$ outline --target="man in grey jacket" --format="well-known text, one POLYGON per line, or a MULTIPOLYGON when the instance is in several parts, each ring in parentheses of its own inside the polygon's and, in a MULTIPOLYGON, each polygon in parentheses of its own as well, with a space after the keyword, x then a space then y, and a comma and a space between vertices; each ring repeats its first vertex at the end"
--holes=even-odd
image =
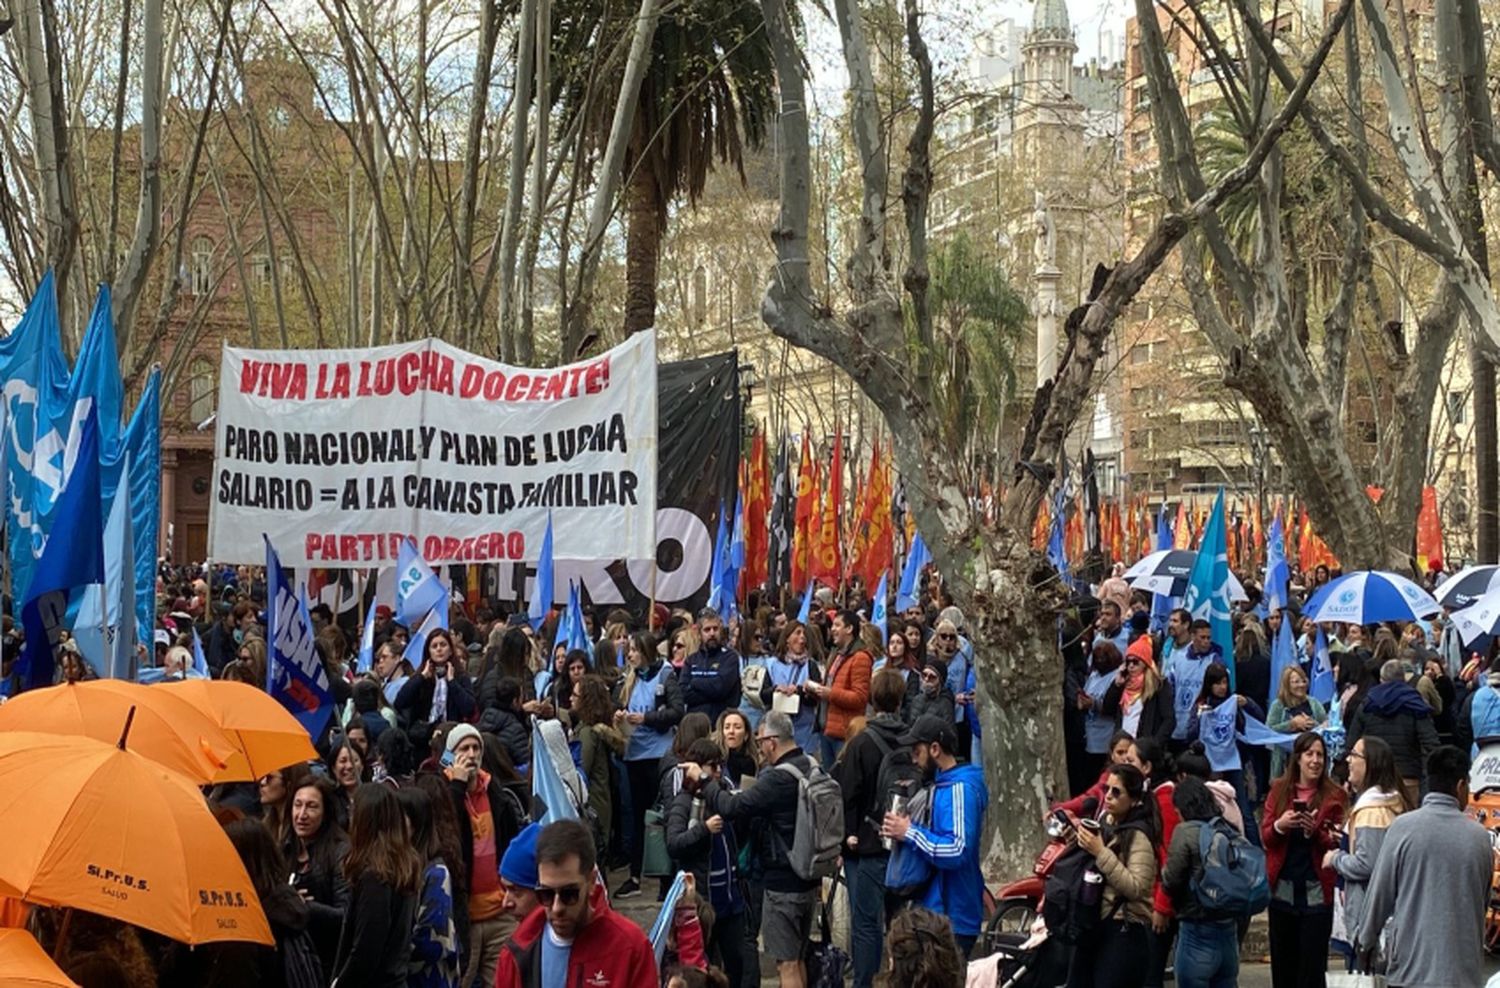
POLYGON ((1477 988, 1484 984, 1483 949, 1485 912, 1489 898, 1493 858, 1488 832, 1462 812, 1468 798, 1469 755, 1454 746, 1441 746, 1430 755, 1425 769, 1429 790, 1419 810, 1399 816, 1389 826, 1365 900, 1356 949, 1363 952, 1378 946, 1384 929, 1388 983, 1393 988, 1477 988))

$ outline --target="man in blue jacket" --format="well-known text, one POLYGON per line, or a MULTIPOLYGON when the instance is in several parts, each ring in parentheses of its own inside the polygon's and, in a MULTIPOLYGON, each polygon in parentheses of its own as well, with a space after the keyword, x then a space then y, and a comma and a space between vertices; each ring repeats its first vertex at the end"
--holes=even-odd
POLYGON ((701 643, 699 650, 687 658, 679 675, 686 713, 701 712, 707 715, 711 723, 716 724, 719 716, 725 709, 738 705, 741 691, 740 658, 736 650, 724 645, 724 626, 720 615, 714 609, 704 609, 699 615, 699 632, 701 643))
POLYGON ((933 865, 934 873, 920 904, 948 917, 958 945, 966 958, 976 941, 982 925, 984 884, 980 863, 983 821, 989 797, 979 767, 957 761, 955 754, 958 742, 953 725, 940 716, 922 715, 899 742, 912 748, 912 760, 932 786, 930 822, 926 826, 915 824, 908 816, 886 813, 881 835, 903 842, 933 865))

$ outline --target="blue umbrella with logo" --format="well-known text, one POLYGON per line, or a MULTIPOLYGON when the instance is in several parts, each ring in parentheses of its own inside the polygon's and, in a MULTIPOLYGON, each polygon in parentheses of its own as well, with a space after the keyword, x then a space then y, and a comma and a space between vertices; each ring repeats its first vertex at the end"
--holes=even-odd
POLYGON ((1397 574, 1384 571, 1359 571, 1336 578, 1313 594, 1303 614, 1317 622, 1355 623, 1363 625, 1386 621, 1411 621, 1439 612, 1441 608, 1433 596, 1413 581, 1397 574))

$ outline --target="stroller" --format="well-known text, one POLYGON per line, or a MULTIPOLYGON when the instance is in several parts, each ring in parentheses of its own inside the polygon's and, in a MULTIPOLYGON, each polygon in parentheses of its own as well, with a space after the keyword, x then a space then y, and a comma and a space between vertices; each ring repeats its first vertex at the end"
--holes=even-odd
POLYGON ((993 984, 994 988, 1055 988, 1066 983, 1071 949, 1054 938, 1049 937, 1036 944, 1029 944, 1033 937, 1024 933, 998 932, 987 937, 984 941, 990 952, 987 956, 970 963, 971 973, 977 965, 993 965, 995 970, 993 981, 989 981, 987 972, 984 984, 993 984))
POLYGON ((1485 942, 1486 950, 1492 954, 1500 953, 1500 737, 1485 737, 1478 740, 1478 755, 1471 766, 1469 782, 1470 799, 1467 813, 1489 831, 1492 845, 1495 849, 1496 866, 1492 874, 1490 903, 1486 913, 1485 942))

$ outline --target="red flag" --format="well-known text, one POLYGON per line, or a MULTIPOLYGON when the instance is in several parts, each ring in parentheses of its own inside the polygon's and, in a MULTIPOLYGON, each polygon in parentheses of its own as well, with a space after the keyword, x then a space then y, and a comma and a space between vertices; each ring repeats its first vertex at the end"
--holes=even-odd
POLYGON ((757 430, 746 469, 745 489, 743 494, 746 562, 741 578, 741 595, 764 585, 768 577, 769 541, 769 517, 770 507, 768 450, 764 432, 757 430))
MULTIPOLYGON (((830 495, 834 522, 832 544, 841 557, 843 547, 841 522, 844 511, 843 484, 842 436, 836 432, 834 442, 828 490, 830 495)), ((843 576, 841 567, 833 585, 838 586, 838 581, 843 576)))
POLYGON ((1416 540, 1416 548, 1419 571, 1424 574, 1443 569, 1444 565, 1442 532, 1435 488, 1431 486, 1425 486, 1422 491, 1421 505, 1417 519, 1416 540))
POLYGON ((817 513, 816 492, 816 479, 807 431, 804 426, 800 464, 797 477, 791 574, 794 593, 805 589, 810 575, 811 543, 814 536, 813 520, 817 513))
POLYGON ((840 548, 838 544, 837 512, 830 478, 829 484, 819 484, 823 489, 824 496, 818 499, 819 511, 817 516, 810 521, 815 534, 810 540, 810 578, 834 589, 839 585, 842 573, 840 548))
POLYGON ((851 565, 852 572, 859 574, 868 588, 873 589, 891 564, 894 548, 894 534, 891 510, 892 491, 888 466, 882 463, 879 445, 875 444, 868 478, 863 495, 863 501, 859 526, 854 535, 855 555, 851 565))

